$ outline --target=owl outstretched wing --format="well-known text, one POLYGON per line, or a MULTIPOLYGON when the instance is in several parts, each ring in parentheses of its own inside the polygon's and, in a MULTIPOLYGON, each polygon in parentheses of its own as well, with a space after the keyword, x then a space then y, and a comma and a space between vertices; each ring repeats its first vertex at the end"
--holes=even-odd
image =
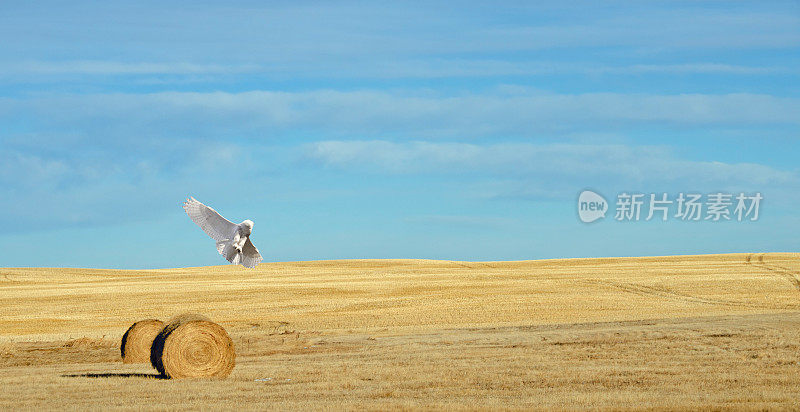
POLYGON ((236 228, 237 225, 227 220, 212 208, 205 205, 192 197, 190 197, 183 203, 183 207, 190 218, 195 223, 212 238, 217 241, 222 241, 228 239, 236 228))

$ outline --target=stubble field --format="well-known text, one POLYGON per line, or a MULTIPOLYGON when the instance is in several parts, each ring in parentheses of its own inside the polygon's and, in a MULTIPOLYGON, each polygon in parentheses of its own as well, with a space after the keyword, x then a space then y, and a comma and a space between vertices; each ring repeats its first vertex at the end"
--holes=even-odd
POLYGON ((355 260, 261 264, 255 271, 232 266, 143 271, 0 268, 0 408, 111 408, 379 409, 434 408, 469 409, 677 408, 800 409, 800 253, 687 256, 490 262, 407 260, 355 260), (237 366, 226 380, 162 380, 149 365, 122 365, 118 342, 129 325, 144 318, 166 319, 184 312, 201 312, 226 328, 236 346, 237 366))

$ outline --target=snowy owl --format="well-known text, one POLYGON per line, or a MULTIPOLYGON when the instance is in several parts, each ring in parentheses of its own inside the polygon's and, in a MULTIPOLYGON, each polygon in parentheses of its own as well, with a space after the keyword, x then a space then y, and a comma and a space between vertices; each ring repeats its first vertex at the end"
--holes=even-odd
POLYGON ((190 218, 195 223, 212 238, 216 241, 217 249, 220 254, 232 264, 241 264, 248 268, 253 268, 263 260, 259 252, 250 240, 254 224, 251 220, 245 220, 237 225, 227 220, 212 208, 205 205, 192 197, 183 202, 183 207, 190 218))

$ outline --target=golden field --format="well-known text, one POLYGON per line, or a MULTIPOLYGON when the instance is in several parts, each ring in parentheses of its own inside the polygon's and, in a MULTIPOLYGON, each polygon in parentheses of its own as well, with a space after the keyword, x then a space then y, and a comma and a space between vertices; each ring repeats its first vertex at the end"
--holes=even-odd
POLYGON ((79 269, 0 268, 0 408, 298 409, 577 409, 690 409, 800 409, 800 254, 769 253, 631 258, 574 259, 506 262, 466 262, 418 260, 352 260, 261 264, 255 271, 233 266, 136 271, 79 269), (237 366, 226 380, 161 380, 148 365, 122 365, 119 352, 120 337, 133 322, 147 318, 166 319, 184 312, 201 312, 226 328, 236 346, 237 366))

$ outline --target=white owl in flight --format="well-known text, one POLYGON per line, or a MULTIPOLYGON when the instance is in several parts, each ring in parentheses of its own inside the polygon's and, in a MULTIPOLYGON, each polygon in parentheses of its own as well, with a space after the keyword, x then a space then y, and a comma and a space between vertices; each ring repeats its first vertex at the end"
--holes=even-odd
POLYGON ((191 197, 183 203, 183 207, 190 218, 195 223, 212 238, 216 241, 217 249, 220 254, 232 264, 241 264, 248 268, 253 268, 264 259, 250 240, 254 224, 251 220, 245 220, 238 225, 230 222, 213 209, 191 197))

